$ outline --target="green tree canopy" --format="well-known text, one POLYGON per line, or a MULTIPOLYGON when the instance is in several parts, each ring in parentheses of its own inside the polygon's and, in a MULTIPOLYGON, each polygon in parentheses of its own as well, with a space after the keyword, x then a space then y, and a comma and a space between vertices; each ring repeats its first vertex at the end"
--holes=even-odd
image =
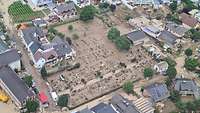
POLYGON ((116 39, 120 37, 120 31, 116 28, 112 27, 109 31, 107 36, 109 40, 115 41, 116 39))
POLYGON ((176 66, 176 62, 171 58, 169 57, 165 57, 167 58, 163 58, 165 59, 163 60, 167 62, 169 66, 175 67, 176 66))
POLYGON ((170 98, 172 102, 175 102, 180 101, 180 96, 178 91, 173 90, 173 91, 170 92, 170 98))
POLYGON ((68 101, 68 95, 61 95, 58 100, 57 105, 61 107, 67 107, 68 101))
POLYGON ((172 12, 172 13, 176 12, 177 8, 178 4, 177 6, 177 1, 174 0, 170 5, 171 6, 169 6, 172 12))
POLYGON ((39 106, 39 102, 35 100, 28 100, 26 103, 27 112, 29 113, 34 112, 36 112, 39 106))
POLYGON ((166 72, 166 74, 169 78, 170 79, 174 79, 176 77, 177 71, 175 67, 169 66, 166 72))
POLYGON ((185 65, 184 65, 186 69, 190 70, 191 71, 195 70, 198 65, 199 67, 199 63, 197 59, 193 58, 187 58, 185 61, 185 65))
POLYGON ((117 40, 115 42, 117 48, 121 50, 129 50, 130 48, 131 43, 130 42, 128 39, 124 37, 119 37, 121 38, 117 38, 117 40))
POLYGON ((32 76, 27 76, 23 77, 24 82, 29 86, 27 87, 32 87, 33 82, 31 81, 33 80, 32 76))
POLYGON ((46 78, 48 75, 47 71, 46 70, 45 66, 43 66, 40 72, 42 76, 42 78, 46 78))
POLYGON ((193 49, 189 48, 185 50, 185 55, 190 56, 192 56, 193 51, 191 50, 193 49))
POLYGON ((91 5, 84 7, 80 13, 80 20, 85 21, 92 20, 94 18, 96 11, 95 7, 91 5))
POLYGON ((150 68, 145 68, 143 73, 145 78, 150 77, 152 77, 154 73, 152 69, 150 68))
POLYGON ((124 83, 122 88, 123 88, 124 91, 129 94, 132 93, 133 93, 133 83, 129 81, 125 83, 124 83))

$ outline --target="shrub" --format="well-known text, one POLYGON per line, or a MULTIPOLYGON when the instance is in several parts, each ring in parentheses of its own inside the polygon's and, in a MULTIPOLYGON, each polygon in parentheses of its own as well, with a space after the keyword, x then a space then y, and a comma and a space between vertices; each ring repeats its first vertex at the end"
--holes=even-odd
POLYGON ((193 51, 191 50, 193 49, 189 48, 185 50, 185 55, 190 56, 192 56, 193 51))
POLYGON ((71 25, 69 25, 68 28, 68 30, 72 31, 73 30, 73 26, 71 25))
POLYGON ((133 83, 129 81, 125 83, 124 83, 122 88, 123 88, 124 91, 129 94, 132 93, 133 93, 133 83))
POLYGON ((189 71, 194 71, 195 70, 198 65, 199 67, 199 63, 197 59, 193 58, 187 58, 185 61, 185 65, 184 65, 186 69, 191 70, 189 71))
POLYGON ((61 95, 58 99, 57 105, 61 107, 67 107, 68 101, 68 95, 61 95))
POLYGON ((145 68, 143 73, 145 78, 150 77, 152 77, 154 73, 152 69, 150 68, 145 68))

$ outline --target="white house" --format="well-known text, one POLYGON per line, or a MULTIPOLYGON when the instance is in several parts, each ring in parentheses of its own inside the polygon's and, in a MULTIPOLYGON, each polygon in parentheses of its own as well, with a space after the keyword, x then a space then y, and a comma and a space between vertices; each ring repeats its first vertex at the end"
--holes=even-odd
POLYGON ((49 4, 50 4, 54 1, 52 0, 31 0, 32 3, 36 6, 43 6, 49 4))
POLYGON ((78 7, 82 8, 91 4, 91 1, 89 0, 72 0, 78 7))

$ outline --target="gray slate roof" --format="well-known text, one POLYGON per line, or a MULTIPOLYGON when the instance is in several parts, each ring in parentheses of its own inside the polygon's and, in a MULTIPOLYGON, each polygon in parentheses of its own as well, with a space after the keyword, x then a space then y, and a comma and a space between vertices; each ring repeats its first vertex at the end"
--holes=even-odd
POLYGON ((113 96, 111 100, 111 104, 115 107, 115 109, 121 113, 139 113, 136 108, 133 104, 131 104, 133 103, 128 100, 122 97, 121 95, 117 94, 113 96))
POLYGON ((148 37, 147 36, 143 31, 137 30, 139 31, 134 31, 130 33, 127 34, 127 38, 133 42, 136 41, 141 40, 148 37))
POLYGON ((171 46, 172 46, 176 43, 177 37, 168 31, 164 30, 165 31, 162 31, 160 35, 159 34, 158 39, 162 40, 163 41, 171 46))
POLYGON ((33 55, 34 55, 39 48, 40 48, 41 44, 37 42, 33 42, 29 48, 31 51, 33 55))
POLYGON ((96 106, 90 109, 94 112, 97 113, 117 113, 110 105, 103 103, 101 103, 96 106))
POLYGON ((68 42, 64 40, 57 36, 52 40, 53 49, 54 48, 58 56, 59 57, 63 57, 67 54, 71 53, 72 51, 72 49, 68 42))
MULTIPOLYGON (((199 89, 195 82, 193 80, 182 78, 178 79, 176 79, 175 82, 175 88, 174 86, 175 90, 180 91, 190 91, 196 93, 194 92, 199 93, 199 92, 198 89, 199 89)), ((199 95, 200 95, 200 94, 197 94, 199 95)))
POLYGON ((145 88, 154 102, 157 102, 167 98, 170 96, 169 92, 167 88, 166 84, 155 83, 153 84, 152 84, 148 86, 145 88))
POLYGON ((24 81, 22 81, 12 69, 8 67, 1 67, 0 70, 0 78, 9 89, 16 98, 22 103, 28 98, 26 97, 30 97, 34 96, 34 94, 26 85, 24 81))
POLYGON ((4 43, 2 39, 0 39, 0 53, 1 53, 7 50, 8 48, 8 46, 4 43))
POLYGON ((6 52, 0 53, 0 67, 5 66, 13 62, 20 60, 20 57, 16 49, 7 49, 9 50, 4 51, 6 52))
POLYGON ((75 113, 94 113, 92 111, 87 108, 86 108, 82 110, 75 113))
POLYGON ((185 33, 186 32, 189 30, 184 27, 172 22, 168 22, 165 27, 174 33, 179 34, 177 35, 183 36, 185 33))
POLYGON ((22 32, 24 36, 23 37, 27 45, 28 45, 33 41, 34 42, 38 42, 39 44, 38 38, 45 36, 45 34, 41 28, 37 27, 32 27, 24 29, 23 28, 22 32))
POLYGON ((55 7, 55 9, 56 13, 60 14, 64 12, 68 12, 72 10, 76 10, 75 6, 73 2, 67 2, 69 3, 62 4, 55 7))

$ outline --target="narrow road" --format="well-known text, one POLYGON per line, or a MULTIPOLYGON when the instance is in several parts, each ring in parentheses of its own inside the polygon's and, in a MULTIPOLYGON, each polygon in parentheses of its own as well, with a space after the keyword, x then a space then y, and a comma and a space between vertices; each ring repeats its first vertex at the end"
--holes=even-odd
POLYGON ((16 42, 16 48, 21 51, 22 55, 22 57, 21 59, 27 72, 32 75, 34 82, 35 80, 36 85, 39 90, 39 91, 44 92, 48 96, 49 100, 50 106, 48 110, 52 111, 55 108, 52 106, 55 106, 48 91, 49 91, 49 90, 45 82, 42 78, 40 72, 34 67, 30 64, 30 58, 27 51, 24 46, 24 45, 21 40, 19 36, 18 38, 18 32, 15 27, 13 23, 12 23, 8 13, 8 9, 9 5, 10 5, 16 0, 0 0, 0 12, 4 13, 3 14, 4 19, 4 23, 6 26, 9 32, 8 32, 12 39, 10 39, 16 42))

